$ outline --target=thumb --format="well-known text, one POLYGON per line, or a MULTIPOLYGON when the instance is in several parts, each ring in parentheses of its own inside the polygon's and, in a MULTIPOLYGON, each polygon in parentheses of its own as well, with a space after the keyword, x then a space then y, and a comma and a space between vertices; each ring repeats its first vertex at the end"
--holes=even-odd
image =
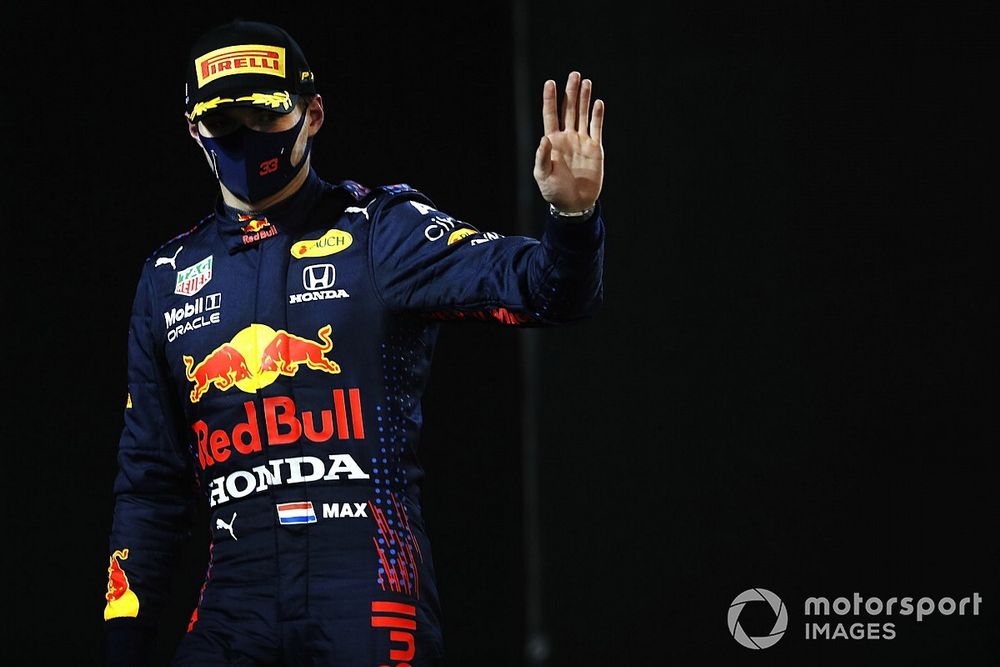
POLYGON ((551 170, 551 157, 552 145, 547 136, 543 135, 536 150, 535 159, 535 173, 536 177, 542 178, 548 175, 551 170))

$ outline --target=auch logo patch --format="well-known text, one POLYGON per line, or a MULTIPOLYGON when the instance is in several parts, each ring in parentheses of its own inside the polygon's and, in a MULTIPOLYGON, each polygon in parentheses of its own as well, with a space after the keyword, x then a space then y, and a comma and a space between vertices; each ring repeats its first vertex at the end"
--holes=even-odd
POLYGON ((336 229, 331 229, 318 239, 302 241, 293 244, 290 250, 292 257, 299 258, 328 256, 349 248, 353 241, 352 235, 348 232, 336 229))
POLYGON ((283 78, 285 77, 285 51, 283 47, 255 44, 227 46, 207 53, 194 60, 198 86, 200 88, 217 79, 236 74, 267 74, 283 78))

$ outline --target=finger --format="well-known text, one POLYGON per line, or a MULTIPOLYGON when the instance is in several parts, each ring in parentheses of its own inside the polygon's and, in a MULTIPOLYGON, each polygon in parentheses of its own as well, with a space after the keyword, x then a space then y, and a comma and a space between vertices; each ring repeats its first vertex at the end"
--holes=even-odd
POLYGON ((559 132, 556 96, 556 85, 555 81, 550 79, 545 82, 543 89, 543 103, 542 107, 543 125, 543 134, 559 132))
POLYGON ((593 115, 590 124, 590 137, 600 145, 602 140, 603 128, 605 112, 605 108, 603 100, 597 99, 594 104, 593 115))
POLYGON ((567 81, 564 103, 564 130, 575 131, 577 126, 577 104, 579 81, 579 73, 574 71, 569 74, 567 81))
POLYGON ((585 132, 588 130, 589 116, 589 108, 591 99, 592 83, 590 79, 585 79, 581 82, 580 95, 578 125, 581 132, 585 132))

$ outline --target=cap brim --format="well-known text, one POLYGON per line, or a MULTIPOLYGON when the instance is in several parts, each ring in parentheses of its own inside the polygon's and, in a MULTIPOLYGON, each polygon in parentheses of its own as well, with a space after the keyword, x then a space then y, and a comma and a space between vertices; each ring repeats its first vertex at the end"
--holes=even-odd
POLYGON ((251 91, 242 90, 237 93, 230 93, 223 91, 212 98, 195 103, 188 113, 191 120, 196 121, 206 113, 220 109, 235 107, 250 107, 267 110, 275 113, 284 114, 289 113, 295 108, 299 95, 286 90, 267 89, 251 91))

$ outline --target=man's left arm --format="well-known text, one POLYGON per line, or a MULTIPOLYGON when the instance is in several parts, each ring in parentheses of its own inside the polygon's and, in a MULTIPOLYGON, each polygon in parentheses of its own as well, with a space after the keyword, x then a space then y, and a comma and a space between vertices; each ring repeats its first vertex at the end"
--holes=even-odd
POLYGON ((605 110, 603 101, 597 98, 590 116, 591 82, 574 70, 568 77, 561 118, 557 111, 555 81, 544 82, 542 114, 544 132, 536 151, 533 175, 548 209, 541 240, 520 236, 503 237, 495 232, 481 232, 472 225, 440 211, 419 198, 391 204, 374 220, 371 238, 373 277, 377 290, 385 305, 394 310, 414 310, 442 317, 476 317, 525 326, 567 323, 590 317, 603 302, 604 218, 600 195, 604 174, 603 127, 605 110))
POLYGON ((570 222, 546 211, 544 229, 540 239, 523 236, 507 236, 481 230, 432 207, 415 195, 409 199, 396 200, 374 219, 372 233, 372 268, 376 290, 384 305, 394 312, 406 311, 440 319, 480 319, 515 326, 539 326, 571 323, 591 317, 603 302, 603 265, 605 232, 602 202, 596 201, 592 215, 570 222))

